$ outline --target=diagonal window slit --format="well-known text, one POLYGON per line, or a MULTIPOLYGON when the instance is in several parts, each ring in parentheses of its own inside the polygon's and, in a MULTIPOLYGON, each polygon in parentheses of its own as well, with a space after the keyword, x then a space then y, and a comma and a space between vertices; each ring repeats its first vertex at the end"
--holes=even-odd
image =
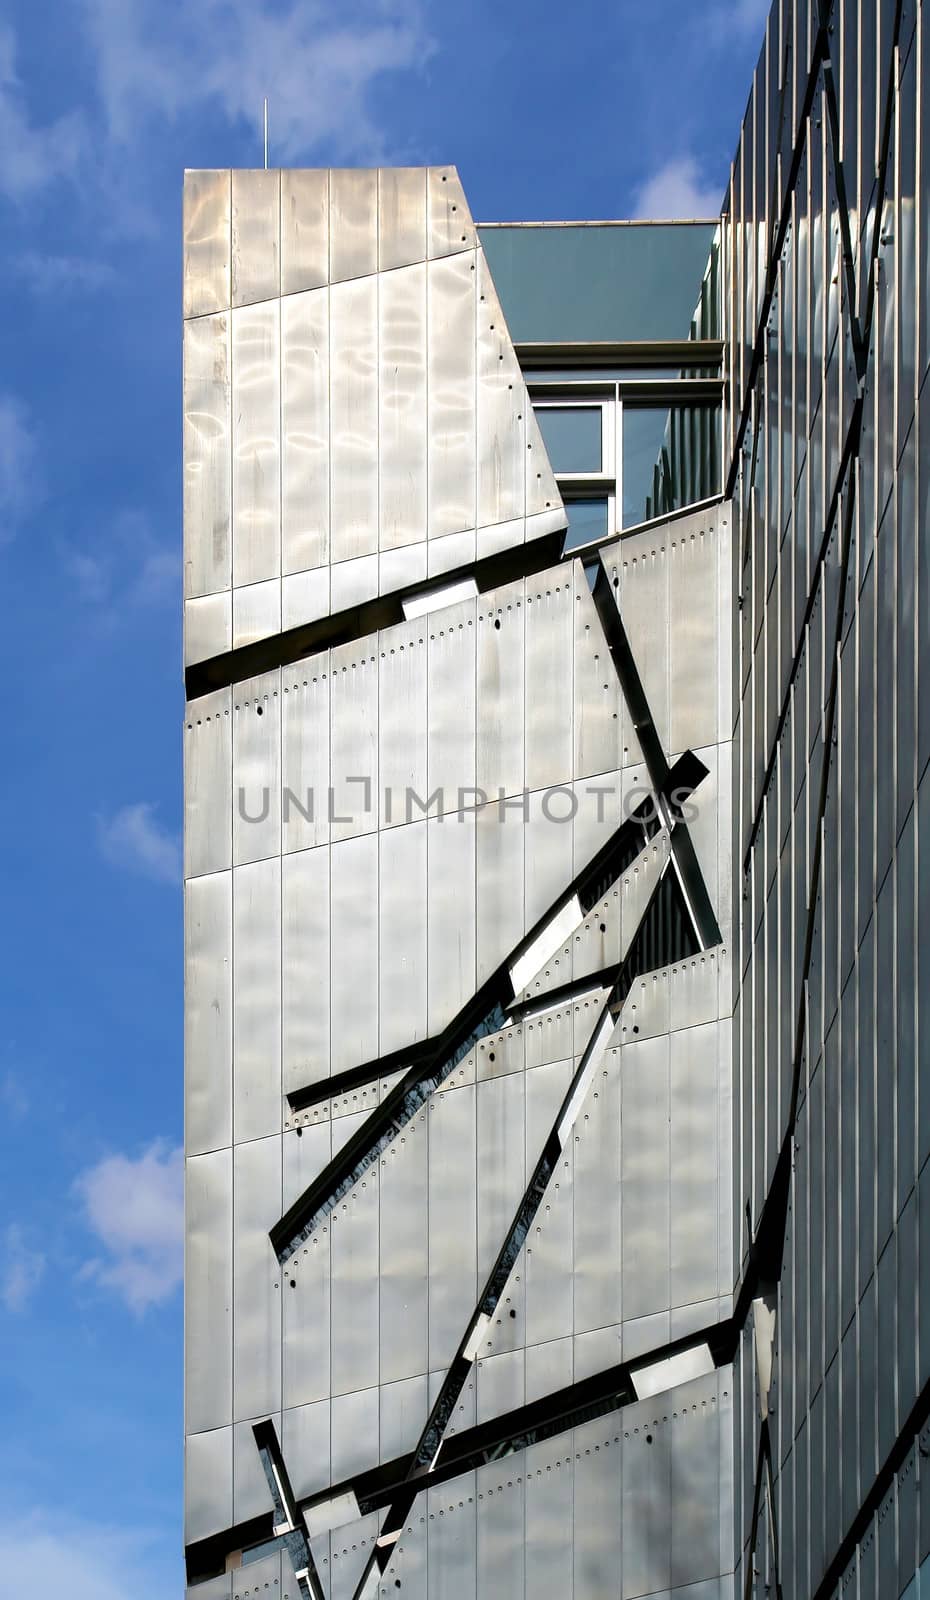
MULTIPOLYGON (((615 589, 601 557, 596 564, 592 595, 623 694, 630 711, 652 785, 658 796, 669 796, 670 771, 623 622, 615 589)), ((705 949, 720 942, 721 934, 686 823, 679 815, 679 825, 674 832, 672 843, 675 866, 698 933, 700 948, 705 949)), ((687 794, 672 794, 671 799, 679 805, 687 798, 687 794)))
POLYGON ((447 1374, 410 1461, 407 1479, 390 1505, 357 1594, 362 1596, 367 1577, 376 1564, 383 1571, 411 1507, 419 1479, 432 1475, 446 1442, 444 1434, 515 1264, 518 1259, 611 1036, 616 1015, 636 976, 697 952, 700 945, 675 874, 667 867, 655 888, 621 964, 616 969, 605 1009, 596 1023, 541 1154, 513 1218, 466 1333, 447 1374))
MULTIPOLYGON (((707 770, 690 752, 668 773, 665 793, 649 798, 622 824, 570 886, 434 1042, 434 1049, 418 1058, 332 1162, 272 1229, 269 1237, 281 1263, 286 1262, 310 1237, 313 1231, 353 1187, 483 1036, 506 1027, 515 997, 511 973, 518 969, 522 956, 572 902, 577 902, 578 915, 583 915, 641 851, 658 805, 687 796, 707 770)), ((372 1079, 382 1074, 384 1062, 372 1063, 372 1079)), ((673 836, 682 824, 673 825, 673 836)))

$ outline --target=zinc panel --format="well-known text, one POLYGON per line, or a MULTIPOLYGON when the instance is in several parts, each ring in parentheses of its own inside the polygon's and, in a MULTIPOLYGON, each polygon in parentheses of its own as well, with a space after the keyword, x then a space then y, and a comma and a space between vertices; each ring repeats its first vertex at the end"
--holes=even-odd
POLYGON ((380 550, 392 550, 427 538, 427 269, 423 263, 384 274, 379 281, 379 379, 378 475, 380 550))
POLYGON ((319 567, 329 558, 330 484, 330 392, 329 291, 324 287, 291 296, 281 302, 281 572, 289 574, 319 567))
POLYGON ((474 250, 429 263, 427 279, 428 321, 428 509, 427 524, 429 539, 475 527, 476 497, 476 279, 474 250))
POLYGON ((280 443, 281 421, 280 398, 280 302, 276 300, 260 305, 241 307, 231 313, 232 430, 232 568, 234 585, 250 584, 280 575, 280 518, 281 510, 280 443))
POLYGON ((331 562, 341 562, 378 551, 378 280, 372 277, 333 285, 330 291, 330 454, 331 562))
POLYGON ((185 325, 183 353, 183 454, 184 596, 207 595, 229 587, 231 580, 231 537, 232 479, 230 425, 231 386, 230 381, 229 313, 202 317, 185 325))
POLYGON ((329 175, 327 169, 283 169, 281 173, 281 292, 284 296, 324 286, 328 283, 329 223, 329 175))

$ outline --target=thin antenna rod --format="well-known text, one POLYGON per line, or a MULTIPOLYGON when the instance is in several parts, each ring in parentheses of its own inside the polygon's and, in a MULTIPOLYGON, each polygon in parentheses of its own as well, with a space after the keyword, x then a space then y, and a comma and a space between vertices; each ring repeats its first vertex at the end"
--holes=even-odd
POLYGON ((263 123, 264 145, 264 168, 268 170, 268 100, 266 96, 263 101, 263 123))

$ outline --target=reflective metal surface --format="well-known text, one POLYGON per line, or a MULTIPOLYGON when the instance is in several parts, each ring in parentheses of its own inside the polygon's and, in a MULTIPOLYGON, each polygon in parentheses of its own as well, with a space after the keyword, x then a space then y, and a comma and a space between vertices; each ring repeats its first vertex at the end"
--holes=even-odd
POLYGON ((186 300, 186 656, 231 686, 191 698, 185 719, 187 1017, 189 1566, 213 1584, 249 1538, 257 1559, 230 1568, 234 1596, 267 1584, 295 1597, 358 1600, 402 1588, 427 1600, 493 1595, 724 1594, 732 1574, 728 1352, 713 1332, 731 1316, 734 1273, 730 1186, 732 664, 729 512, 725 504, 669 519, 605 550, 595 567, 558 550, 565 512, 488 266, 454 168, 191 175, 186 300), (260 1550, 284 1512, 312 1558, 303 1577, 285 1549, 260 1550), (629 1368, 651 1360, 670 1384, 640 1402, 629 1368), (272 1429, 281 1483, 268 1479, 253 1425, 272 1429), (669 1342, 712 1351, 712 1368, 674 1365, 669 1342), (691 900, 700 889, 723 938, 709 947, 691 900), (586 1382, 606 1386, 594 1415, 583 1403, 586 1382))

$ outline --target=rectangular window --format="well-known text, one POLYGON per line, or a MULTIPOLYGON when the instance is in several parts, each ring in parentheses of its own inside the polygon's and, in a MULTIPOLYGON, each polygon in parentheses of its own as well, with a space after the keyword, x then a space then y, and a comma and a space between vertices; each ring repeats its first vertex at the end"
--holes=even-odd
POLYGON ((557 474, 594 474, 602 472, 602 412, 600 406, 538 406, 536 415, 553 470, 557 474))
POLYGON ((720 493, 720 407, 706 402, 687 405, 641 406, 626 402, 622 409, 622 527, 628 527, 670 513, 720 493))

